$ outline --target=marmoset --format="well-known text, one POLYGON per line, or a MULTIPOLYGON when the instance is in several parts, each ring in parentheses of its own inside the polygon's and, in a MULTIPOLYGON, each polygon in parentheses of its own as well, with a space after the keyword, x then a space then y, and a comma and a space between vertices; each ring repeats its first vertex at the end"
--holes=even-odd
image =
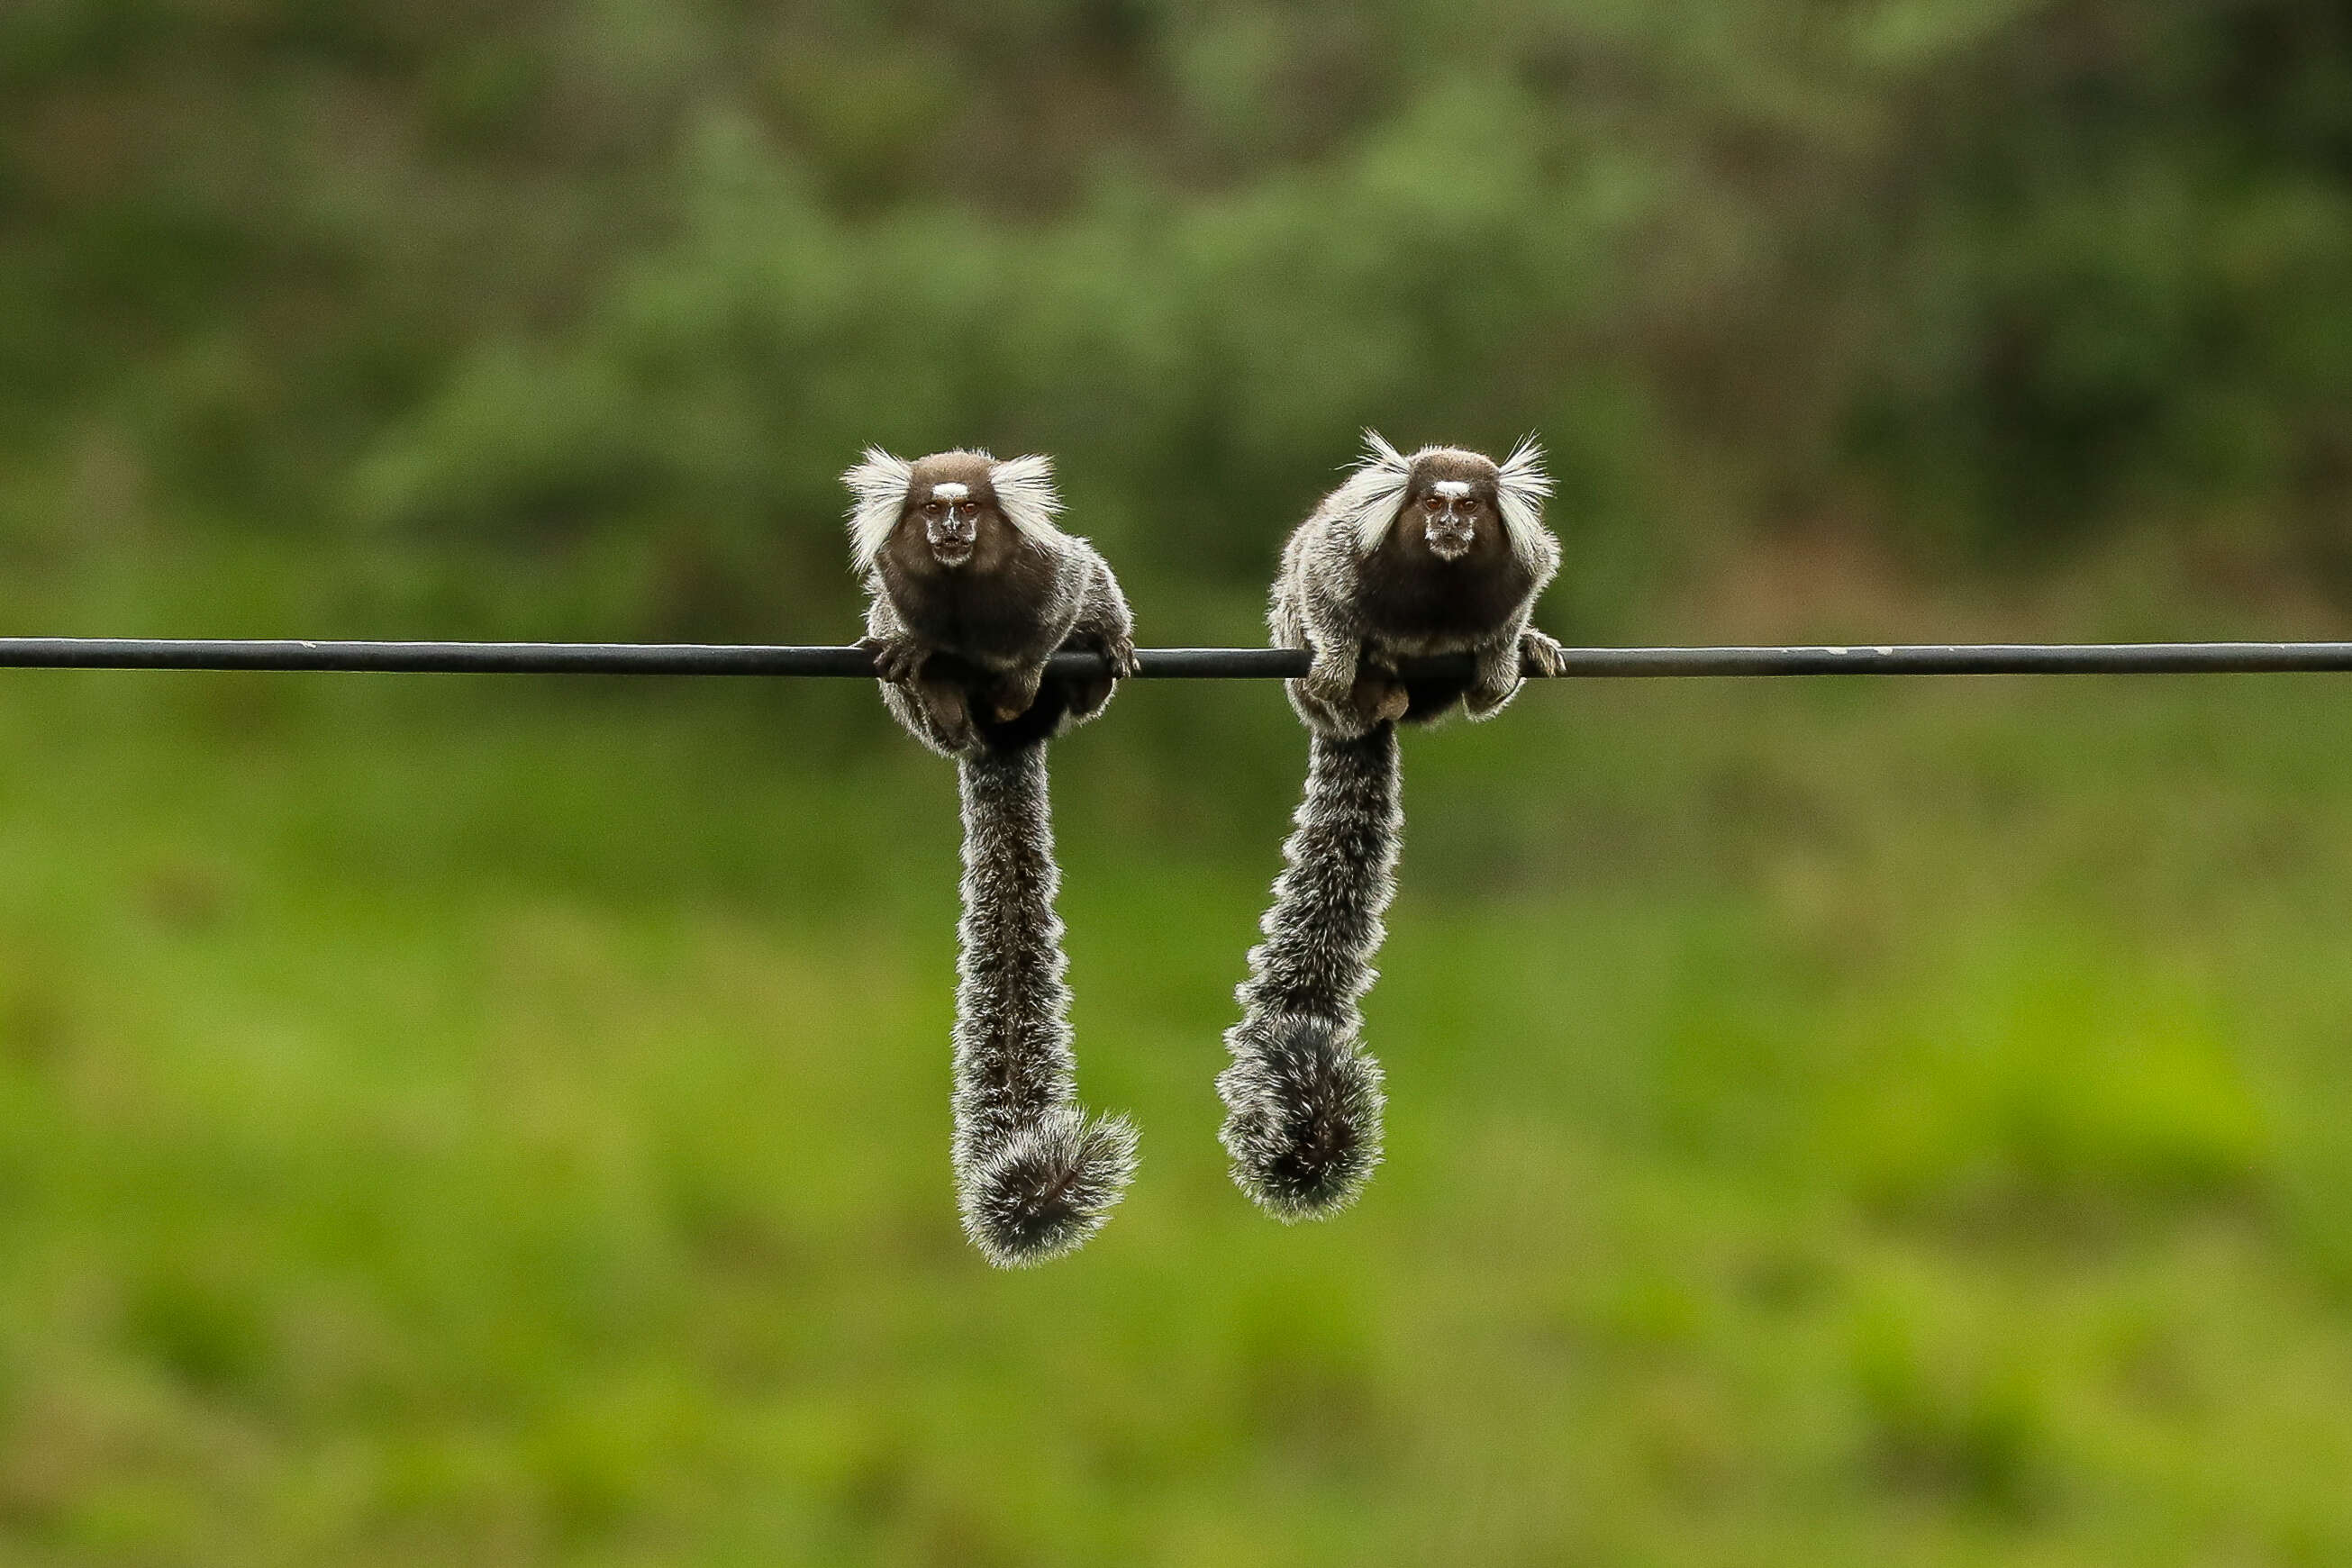
POLYGON ((953 1158, 963 1228, 982 1254, 998 1266, 1033 1265, 1078 1248, 1099 1228, 1129 1184, 1136 1163, 1135 1131, 1123 1117, 1089 1118, 1076 1101, 1045 748, 1055 735, 1099 712, 1135 662, 1129 607, 1104 558, 1085 540, 1061 532, 1049 458, 1031 455, 1001 462, 983 452, 945 452, 909 463, 872 448, 844 477, 856 498, 849 519, 855 563, 868 591, 867 636, 888 708, 920 742, 958 762, 963 836, 958 993, 954 1030, 953 1158), (1048 656, 1066 647, 1099 654, 1103 670, 1065 679, 1045 674, 1048 656))
POLYGON ((1525 664, 1553 675, 1562 667, 1559 644, 1528 624, 1533 602, 1558 569, 1560 549, 1541 517, 1551 487, 1532 439, 1499 465, 1476 452, 1433 446, 1407 456, 1370 431, 1365 458, 1289 538, 1268 616, 1276 644, 1311 652, 1309 674, 1286 685, 1292 705, 1311 733, 1309 774, 1248 977, 1236 994, 1244 1016, 1225 1036, 1232 1061, 1216 1081, 1228 1113, 1221 1135, 1237 1184, 1266 1211, 1286 1221, 1327 1216, 1355 1199, 1381 1158, 1383 1092, 1381 1066, 1361 1046, 1359 1000, 1371 985, 1402 831, 1396 723, 1431 721, 1462 705, 1475 720, 1497 713, 1517 690, 1525 664), (1423 655, 1470 654, 1467 676, 1405 674, 1402 662, 1423 655))

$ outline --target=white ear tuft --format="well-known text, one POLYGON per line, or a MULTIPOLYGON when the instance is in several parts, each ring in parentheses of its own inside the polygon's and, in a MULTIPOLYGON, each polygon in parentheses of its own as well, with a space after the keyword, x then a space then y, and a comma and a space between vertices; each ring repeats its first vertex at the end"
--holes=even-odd
POLYGON ((1533 434, 1524 437, 1498 469, 1497 490, 1501 517, 1513 549, 1524 559, 1532 559, 1540 553, 1543 504, 1553 493, 1553 485, 1543 466, 1543 454, 1533 434))
POLYGON ((1368 427, 1363 433, 1366 453, 1365 461, 1378 464, 1393 468, 1409 470, 1410 462, 1377 431, 1368 427))
POLYGON ((1355 534, 1359 553, 1368 554, 1377 549, 1398 516, 1411 476, 1411 463, 1378 432, 1368 429, 1364 432, 1366 454, 1331 498, 1332 510, 1355 534))
POLYGON ((1503 486, 1519 490, 1534 502, 1548 498, 1553 494, 1553 486, 1543 466, 1543 453, 1536 437, 1531 434, 1521 440, 1498 468, 1503 486))
POLYGON ((874 562, 903 513, 913 472, 912 465, 877 447, 867 447, 862 462, 844 473, 843 481, 854 496, 848 521, 855 569, 862 574, 872 570, 874 562))
POLYGON ((1042 455, 1032 455, 992 464, 990 477, 999 507, 1008 521, 1025 537, 1048 543, 1061 537, 1054 522, 1063 507, 1054 485, 1052 458, 1042 455))

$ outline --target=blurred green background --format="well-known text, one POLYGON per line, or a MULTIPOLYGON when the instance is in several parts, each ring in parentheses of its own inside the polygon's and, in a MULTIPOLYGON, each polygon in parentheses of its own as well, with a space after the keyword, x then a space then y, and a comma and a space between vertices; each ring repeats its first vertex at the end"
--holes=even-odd
MULTIPOLYGON (((1225 1182, 1211 1081, 1305 753, 1273 685, 1142 685, 1055 754, 1083 1092, 1143 1124, 1143 1176, 1096 1243, 1041 1272, 992 1274, 956 1232, 945 1159, 955 852, 951 779, 855 685, 20 674, 0 679, 0 1563, 2351 1563, 2352 1543, 2352 692, 2328 680, 1559 685, 1489 725, 1412 737, 1404 882, 1369 1030, 1391 1074, 1391 1160, 1360 1207, 1325 1226, 1275 1228, 1225 1182)), ((983 9, 877 0, 6 0, 0 4, 0 625, 32 633, 848 639, 856 625, 835 477, 864 443, 1057 453, 1075 520, 1119 566, 1148 644, 1254 642, 1278 543, 1373 423, 1400 441, 1549 442, 1569 563, 1540 619, 1585 641, 2352 635, 2352 15, 2324 0, 1018 0, 983 9)))

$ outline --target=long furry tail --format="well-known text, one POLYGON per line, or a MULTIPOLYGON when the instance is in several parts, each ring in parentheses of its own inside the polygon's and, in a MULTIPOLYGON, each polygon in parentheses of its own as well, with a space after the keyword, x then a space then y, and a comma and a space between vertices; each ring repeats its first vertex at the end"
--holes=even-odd
POLYGON ((1076 1100, 1062 924, 1054 908, 1059 877, 1054 855, 1045 746, 1033 744, 966 755, 959 768, 964 841, 958 998, 954 1038, 954 1160, 963 1228, 990 1261, 1003 1268, 1035 1264, 1074 1250, 1098 1230, 1133 1176, 1136 1134, 1125 1118, 1087 1118, 1076 1100))
POLYGON ((1286 1222, 1329 1215, 1356 1199, 1381 1158, 1383 1099, 1380 1064, 1360 1047, 1358 1001, 1372 982, 1402 833, 1397 741, 1393 725, 1383 723, 1360 737, 1342 739, 1313 735, 1306 791, 1262 926, 1265 940, 1249 953, 1250 977, 1238 990, 1244 1019, 1224 1037, 1233 1060, 1216 1082, 1229 1113, 1221 1134, 1236 1183, 1261 1207, 1286 1222))

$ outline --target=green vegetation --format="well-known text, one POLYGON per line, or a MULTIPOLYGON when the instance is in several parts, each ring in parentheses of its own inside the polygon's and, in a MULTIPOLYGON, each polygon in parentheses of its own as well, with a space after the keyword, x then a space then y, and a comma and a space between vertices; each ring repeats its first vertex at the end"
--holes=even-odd
MULTIPOLYGON (((0 679, 0 1564, 890 1563, 2333 1564, 2352 1561, 2352 726, 2334 681, 1573 685, 1531 693, 1500 723, 1412 737, 1404 888, 1369 1019, 1394 1090, 1390 1165, 1343 1219, 1282 1230, 1224 1180, 1211 1082, 1304 753, 1273 685, 1139 685, 1056 756, 1085 1097, 1141 1123, 1144 1173, 1102 1238, 1046 1270, 992 1274, 956 1232, 946 1163, 955 847, 950 781, 856 685, 23 674, 0 679)), ((1547 438, 1571 563, 1542 619, 1581 637, 2340 634, 2352 570, 2352 32, 2318 0, 1997 0, 1009 4, 20 0, 0 6, 0 626, 82 633, 845 636, 855 622, 834 476, 866 440, 1056 451, 1078 522, 1120 566, 1149 643, 1251 640, 1281 534, 1375 421, 1401 440, 1547 438)))
POLYGON ((946 770, 904 746, 867 745, 832 690, 619 693, 386 682, 82 676, 12 680, 0 776, 1 1516, 14 1562, 835 1562, 2336 1563, 2352 1552, 2351 1085, 2341 1070, 2352 987, 2338 915, 2352 865, 2352 738, 2325 683, 1564 688, 1530 694, 1504 725, 1425 736, 1410 754, 1407 885, 1370 1022, 1395 1087, 1391 1160, 1361 1208, 1328 1226, 1271 1227, 1223 1179, 1210 1083, 1299 750, 1272 688, 1136 689, 1059 764, 1085 1090, 1145 1126, 1145 1176, 1081 1259, 1013 1277, 981 1269, 955 1230, 945 1166, 953 838, 946 770), (1145 767, 1115 737, 1198 725, 1214 769, 1145 767))
POLYGON ((832 476, 865 441, 1044 447, 1062 455, 1087 525, 1133 578, 1262 582, 1275 525, 1316 494, 1369 421, 1406 440, 1549 438, 1583 545, 1573 612, 1596 619, 1723 533, 1838 519, 1932 563, 2036 559, 2127 526, 2184 531, 2345 594, 2352 368, 2352 24, 2324 0, 2165 7, 2113 0, 1388 0, 1344 8, 1251 0, 1039 0, 975 8, 845 0, 718 5, 516 0, 488 19, 439 0, 20 0, 0 16, 0 429, 66 492, 412 548, 446 570, 452 540, 528 555, 597 623, 740 632, 830 606, 832 476))

